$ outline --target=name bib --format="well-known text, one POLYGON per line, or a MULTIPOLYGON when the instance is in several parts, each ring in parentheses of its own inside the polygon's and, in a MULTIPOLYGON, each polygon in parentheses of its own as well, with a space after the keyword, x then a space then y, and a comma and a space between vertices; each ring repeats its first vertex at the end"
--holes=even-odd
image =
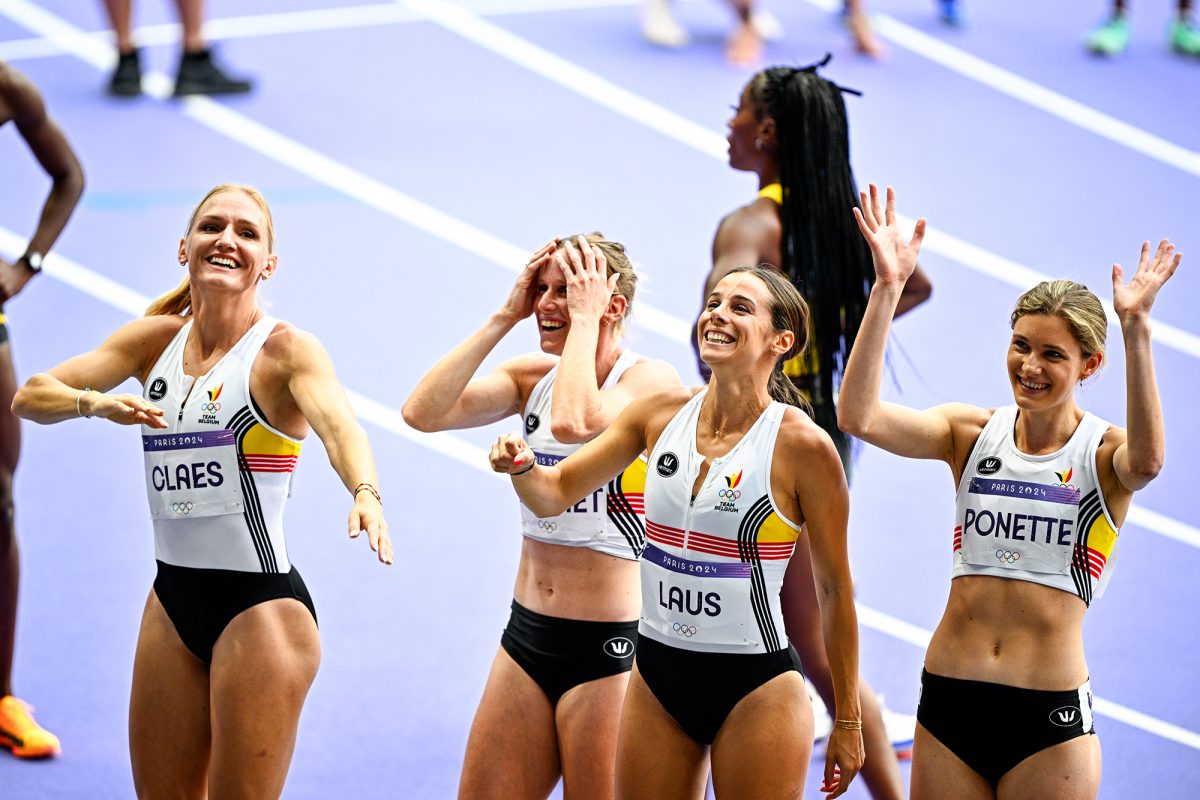
POLYGON ((649 543, 642 556, 641 579, 643 599, 642 622, 665 636, 679 641, 686 650, 688 643, 741 646, 756 643, 748 638, 752 616, 751 593, 752 564, 746 563, 719 563, 696 561, 671 555, 649 543))
POLYGON ((154 519, 179 519, 241 513, 244 509, 236 447, 236 433, 230 429, 198 432, 151 435, 142 436, 146 470, 147 492, 151 514, 154 519))
MULTIPOLYGON (((599 488, 558 516, 541 519, 522 504, 521 509, 523 532, 531 537, 574 545, 590 543, 606 536, 608 523, 607 494, 605 488, 599 488)), ((534 453, 538 464, 542 466, 553 466, 565 457, 542 453, 534 453)))
POLYGON ((1080 491, 1074 487, 974 476, 954 535, 962 539, 958 557, 966 564, 1061 575, 1069 573, 1074 555, 1080 491))

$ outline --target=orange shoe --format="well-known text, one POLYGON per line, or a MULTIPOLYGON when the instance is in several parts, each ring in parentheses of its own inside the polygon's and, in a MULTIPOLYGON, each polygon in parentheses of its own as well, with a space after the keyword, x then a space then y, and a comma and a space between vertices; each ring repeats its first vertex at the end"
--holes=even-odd
POLYGON ((56 736, 38 725, 32 715, 33 707, 10 695, 0 698, 0 744, 9 748, 15 756, 23 758, 47 758, 61 753, 60 742, 56 736))

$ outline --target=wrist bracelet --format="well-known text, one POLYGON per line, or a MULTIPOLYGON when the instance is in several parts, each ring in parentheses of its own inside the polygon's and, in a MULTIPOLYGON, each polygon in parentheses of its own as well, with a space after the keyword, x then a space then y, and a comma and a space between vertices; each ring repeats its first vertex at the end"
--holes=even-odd
POLYGON ((843 729, 860 731, 862 728, 862 719, 852 720, 835 719, 834 723, 834 727, 843 729))
POLYGON ((533 469, 537 464, 536 456, 531 462, 528 467, 518 472, 514 473, 510 473, 510 477, 514 477, 525 474, 533 469))
POLYGON ((77 414, 79 417, 90 418, 93 416, 82 412, 81 405, 81 401, 84 395, 93 391, 90 387, 82 390, 77 398, 76 408, 77 406, 77 414))
POLYGON ((353 491, 353 496, 357 499, 357 494, 363 491, 369 492, 377 501, 382 507, 382 501, 380 493, 374 486, 369 483, 364 482, 357 485, 353 491))

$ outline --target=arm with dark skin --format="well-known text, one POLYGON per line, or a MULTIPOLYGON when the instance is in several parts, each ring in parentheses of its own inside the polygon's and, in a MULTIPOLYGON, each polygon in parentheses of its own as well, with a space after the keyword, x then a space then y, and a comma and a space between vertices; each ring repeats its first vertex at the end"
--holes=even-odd
MULTIPOLYGON (((83 173, 79 161, 60 128, 47 114, 43 100, 37 89, 25 76, 0 61, 0 124, 11 119, 40 165, 52 180, 52 187, 42 209, 37 227, 27 246, 27 251, 45 254, 53 246, 79 201, 84 185, 83 173)), ((9 263, 0 258, 0 302, 18 294, 35 273, 23 263, 9 263)))

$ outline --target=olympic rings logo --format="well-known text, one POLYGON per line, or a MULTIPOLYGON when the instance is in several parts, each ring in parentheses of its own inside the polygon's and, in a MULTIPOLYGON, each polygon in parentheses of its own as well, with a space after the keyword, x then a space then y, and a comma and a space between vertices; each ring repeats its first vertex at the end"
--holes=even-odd
POLYGON ((538 520, 537 524, 539 529, 549 533, 556 531, 557 527, 557 523, 553 521, 543 520, 538 520))
POLYGON ((690 638, 698 632, 698 628, 695 626, 678 623, 674 623, 672 626, 672 630, 678 634, 687 638, 690 638))
POLYGON ((722 499, 732 501, 739 499, 742 493, 738 490, 728 489, 723 489, 718 492, 718 496, 722 499))
POLYGON ((190 501, 183 502, 176 502, 171 504, 172 511, 177 514, 186 515, 190 513, 194 508, 194 504, 190 501))
POLYGON ((1002 561, 1005 561, 1010 564, 1015 563, 1021 557, 1019 552, 1003 550, 1004 549, 998 549, 995 554, 998 559, 1002 561))
POLYGON ((220 403, 206 403, 201 406, 201 410, 204 412, 213 412, 220 411, 222 407, 220 403))

